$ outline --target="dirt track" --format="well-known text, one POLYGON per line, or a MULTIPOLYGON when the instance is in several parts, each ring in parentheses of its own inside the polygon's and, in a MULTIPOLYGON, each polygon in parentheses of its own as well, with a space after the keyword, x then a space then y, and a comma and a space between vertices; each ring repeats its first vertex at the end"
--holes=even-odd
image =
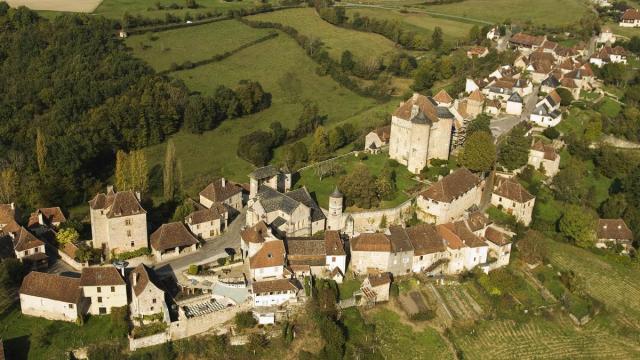
POLYGON ((6 0, 11 7, 26 6, 33 10, 49 10, 54 11, 77 12, 91 13, 99 6, 102 0, 6 0))

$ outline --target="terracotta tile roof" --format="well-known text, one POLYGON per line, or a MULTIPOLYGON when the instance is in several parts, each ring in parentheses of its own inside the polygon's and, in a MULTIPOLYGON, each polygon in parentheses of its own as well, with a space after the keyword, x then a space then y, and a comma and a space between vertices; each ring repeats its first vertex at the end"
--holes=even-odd
POLYGON ((549 40, 545 40, 542 46, 544 49, 553 50, 557 48, 558 47, 558 43, 549 40))
POLYGON ((80 286, 106 286, 125 285, 125 282, 120 274, 116 268, 112 266, 103 266, 99 267, 86 267, 82 269, 82 273, 80 279, 80 286))
POLYGON ((439 103, 449 103, 453 102, 453 98, 443 89, 444 90, 440 90, 434 97, 433 95, 433 100, 434 100, 439 103))
POLYGON ((7 234, 17 234, 20 230, 21 226, 14 220, 10 220, 2 229, 2 233, 7 234))
POLYGON ((281 291, 294 291, 296 292, 301 289, 301 287, 298 281, 294 279, 277 279, 279 280, 260 281, 256 281, 252 283, 252 287, 253 293, 257 295, 262 294, 273 292, 281 291))
POLYGON ((200 192, 199 195, 204 197, 213 202, 223 202, 228 199, 242 191, 242 187, 230 181, 221 178, 211 183, 200 192))
POLYGON ((7 224, 11 222, 11 221, 15 221, 15 206, 12 204, 0 204, 0 224, 7 224))
POLYGON ((494 99, 486 101, 486 106, 489 107, 494 107, 498 109, 502 108, 501 107, 501 104, 499 100, 495 99, 494 99))
POLYGON ((561 81, 561 86, 569 89, 573 89, 578 88, 578 87, 574 80, 569 78, 563 78, 561 81))
POLYGON ((393 252, 402 252, 413 251, 413 246, 407 234, 404 229, 400 226, 391 226, 389 229, 389 235, 387 236, 391 242, 393 252))
POLYGON ((467 224, 470 230, 475 232, 485 228, 487 225, 491 223, 489 219, 480 211, 475 211, 469 215, 467 220, 467 224))
POLYGON ((559 94, 558 94, 556 90, 552 90, 548 95, 555 103, 556 104, 560 104, 562 100, 562 99, 559 94))
POLYGON ((475 89, 469 96, 468 99, 471 100, 479 102, 483 102, 485 98, 481 91, 479 89, 475 89))
POLYGON ((622 20, 634 21, 635 20, 640 20, 640 11, 636 9, 632 8, 630 8, 626 10, 621 17, 622 20))
POLYGON ((405 102, 401 103, 399 107, 394 111, 393 116, 406 120, 412 120, 418 116, 412 116, 413 106, 416 105, 419 110, 418 115, 422 114, 426 121, 433 123, 438 121, 437 112, 437 106, 428 98, 426 96, 415 93, 410 99, 405 102))
POLYGON ((538 141, 533 144, 532 149, 532 150, 545 153, 544 154, 544 159, 554 161, 558 156, 553 146, 544 144, 540 141, 538 141))
POLYGON ((545 36, 535 36, 523 33, 518 33, 514 35, 509 39, 510 42, 515 44, 529 47, 534 46, 541 46, 545 40, 545 36))
POLYGON ((141 263, 129 274, 129 278, 132 289, 136 296, 139 296, 146 289, 149 284, 151 284, 157 288, 162 290, 162 286, 159 286, 159 282, 156 277, 155 273, 152 269, 141 263))
POLYGON ((362 251, 385 252, 392 252, 392 247, 391 242, 385 234, 381 233, 363 233, 358 236, 350 240, 351 251, 362 251))
POLYGON ((192 235, 182 222, 171 222, 173 223, 164 224, 151 235, 150 238, 151 247, 159 252, 178 247, 190 246, 198 243, 197 239, 192 235))
POLYGON ((263 243, 265 240, 265 236, 271 235, 271 231, 270 231, 268 226, 264 221, 260 221, 255 225, 242 230, 240 234, 242 239, 246 242, 253 243, 263 243))
POLYGON ((391 126, 390 125, 388 126, 380 127, 374 130, 382 142, 386 143, 389 141, 390 137, 391 126))
POLYGON ((20 294, 28 295, 55 300, 67 303, 77 304, 81 297, 80 279, 51 274, 43 273, 32 271, 24 278, 20 290, 20 294))
POLYGON ((105 210, 107 218, 111 218, 135 215, 140 214, 144 214, 146 213, 140 204, 135 194, 131 191, 124 191, 116 192, 110 191, 105 194, 101 193, 97 194, 89 203, 91 208, 95 210, 105 210))
POLYGON ((450 224, 444 224, 436 225, 436 229, 438 233, 445 241, 446 246, 452 249, 456 250, 465 247, 464 243, 462 241, 458 235, 453 231, 453 224, 449 223, 450 224))
POLYGON ((508 244, 511 243, 511 237, 507 234, 491 226, 486 229, 485 234, 485 238, 495 244, 499 246, 503 246, 508 244))
POLYGON ((44 224, 41 225, 50 225, 54 223, 61 223, 66 222, 66 218, 62 211, 59 207, 52 207, 48 208, 40 208, 31 214, 28 223, 28 228, 39 224, 39 215, 41 214, 43 218, 44 224))
POLYGON ((633 234, 626 224, 623 219, 599 219, 598 224, 597 235, 598 239, 607 239, 626 240, 633 241, 633 234))
POLYGON ((489 50, 485 47, 481 46, 476 46, 467 50, 467 55, 474 55, 479 56, 484 54, 489 50))
POLYGON ((288 257, 295 256, 321 256, 324 263, 324 258, 326 254, 325 244, 325 240, 321 238, 311 238, 291 237, 286 239, 286 252, 288 257))
POLYGON ((520 183, 512 179, 506 178, 497 178, 497 183, 494 189, 494 193, 507 199, 521 203, 524 203, 534 199, 534 196, 529 193, 520 183))
POLYGON ((453 201, 457 198, 480 184, 481 180, 479 177, 473 174, 467 168, 460 168, 433 184, 420 195, 426 198, 431 199, 436 201, 449 203, 453 201))
POLYGON ((383 273, 375 274, 369 274, 367 277, 372 287, 375 287, 387 284, 390 284, 392 281, 391 275, 388 271, 383 273))
POLYGON ((215 202, 209 209, 205 208, 200 210, 197 210, 188 215, 185 219, 186 222, 190 224, 199 224, 216 220, 223 219, 228 211, 227 207, 221 203, 215 202))
POLYGON ((453 230, 460 238, 466 246, 471 247, 477 247, 486 246, 484 240, 480 237, 476 235, 470 230, 465 221, 460 220, 453 223, 453 230))
POLYGON ((342 256, 346 254, 344 247, 344 243, 340 237, 340 233, 337 231, 327 230, 324 237, 325 243, 326 255, 333 256, 342 256))
POLYGON ((15 251, 23 251, 29 249, 38 247, 44 245, 44 242, 36 238, 36 237, 23 227, 20 227, 20 229, 13 240, 14 246, 15 251))
POLYGON ((446 250, 443 238, 437 231, 434 225, 430 224, 421 224, 415 226, 409 227, 405 229, 408 237, 409 238, 414 249, 414 256, 418 256, 440 252, 442 252, 446 250))
POLYGON ((76 255, 76 251, 78 250, 78 247, 72 243, 69 242, 69 243, 64 244, 64 245, 60 250, 67 255, 73 259, 75 259, 76 255))
POLYGON ((281 266, 285 266, 285 249, 283 241, 279 240, 272 240, 264 243, 260 250, 257 251, 249 260, 250 268, 252 269, 270 267, 281 266))

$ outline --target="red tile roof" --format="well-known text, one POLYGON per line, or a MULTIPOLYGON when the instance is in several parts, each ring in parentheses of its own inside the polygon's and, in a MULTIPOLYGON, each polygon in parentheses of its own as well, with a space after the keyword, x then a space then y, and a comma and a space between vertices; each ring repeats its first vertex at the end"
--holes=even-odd
POLYGON ((51 274, 43 273, 32 271, 24 278, 20 290, 20 294, 28 295, 55 300, 67 303, 77 304, 81 297, 80 279, 51 274))
POLYGON ((285 249, 283 241, 279 240, 272 240, 264 243, 260 250, 257 251, 249 260, 250 268, 252 269, 270 267, 281 266, 285 266, 285 249))
POLYGON ((459 168, 439 181, 433 184, 420 195, 426 198, 437 201, 449 203, 480 184, 481 179, 465 168, 459 168))
POLYGON ((605 239, 626 240, 633 241, 633 234, 626 224, 623 219, 599 219, 597 233, 598 239, 605 239))

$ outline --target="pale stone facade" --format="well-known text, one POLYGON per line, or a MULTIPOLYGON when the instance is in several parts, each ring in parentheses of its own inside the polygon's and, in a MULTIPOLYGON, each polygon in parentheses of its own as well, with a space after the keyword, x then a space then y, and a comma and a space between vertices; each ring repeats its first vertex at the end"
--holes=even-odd
POLYGON ((153 315, 161 313, 165 314, 165 320, 168 320, 168 311, 165 299, 165 293, 156 282, 153 272, 143 264, 141 264, 133 270, 130 275, 131 297, 130 310, 132 318, 142 317, 146 315, 153 315))
POLYGON ((484 186, 484 181, 466 169, 458 169, 432 185, 425 191, 418 196, 416 201, 417 207, 416 211, 419 219, 429 223, 441 224, 455 220, 462 216, 465 212, 469 208, 480 203, 484 186))
POLYGON ((495 206, 509 214, 514 216, 517 220, 527 226, 531 223, 533 210, 535 202, 535 197, 531 194, 515 180, 507 178, 502 178, 498 177, 495 181, 496 184, 491 199, 491 204, 495 206))
POLYGON ((393 115, 392 119, 389 154, 390 158, 395 160, 404 165, 413 173, 418 173, 433 159, 448 159, 449 156, 454 115, 444 106, 440 106, 431 98, 416 93, 407 102, 403 102, 393 115))
POLYGON ((40 317, 51 320, 57 320, 75 322, 81 315, 80 311, 76 303, 70 302, 72 303, 45 298, 21 294, 20 295, 21 312, 25 315, 40 317))
POLYGON ((22 313, 26 315, 41 317, 52 320, 75 321, 86 312, 87 302, 82 296, 79 279, 56 275, 32 271, 24 278, 19 291, 21 308, 22 313))
POLYGON ((128 306, 126 284, 118 271, 112 266, 105 267, 93 267, 83 268, 80 280, 80 284, 84 298, 88 299, 89 303, 88 312, 93 315, 103 315, 111 313, 112 308, 117 307, 128 306))
POLYGON ((92 229, 92 247, 104 250, 105 255, 109 255, 111 252, 118 253, 132 251, 148 246, 146 211, 140 205, 138 196, 130 191, 115 192, 110 187, 106 194, 98 194, 90 203, 90 214, 92 229))
POLYGON ((546 145, 539 142, 535 142, 529 152, 528 160, 528 164, 532 166, 536 169, 543 169, 546 176, 552 178, 559 172, 560 156, 551 145, 546 145))

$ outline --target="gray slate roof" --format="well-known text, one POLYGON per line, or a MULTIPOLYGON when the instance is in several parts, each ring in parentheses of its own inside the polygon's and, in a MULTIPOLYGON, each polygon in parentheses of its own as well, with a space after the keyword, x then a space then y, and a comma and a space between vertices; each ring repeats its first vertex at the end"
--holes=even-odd
POLYGON ((320 221, 321 220, 326 219, 325 215, 317 204, 313 199, 305 187, 303 187, 296 190, 285 193, 287 194, 285 195, 305 205, 311 209, 311 218, 312 222, 320 221))
POLYGON ((270 178, 279 174, 279 172, 276 168, 271 165, 266 165, 268 166, 261 167, 256 169, 251 173, 248 175, 252 178, 259 180, 263 179, 270 178))

